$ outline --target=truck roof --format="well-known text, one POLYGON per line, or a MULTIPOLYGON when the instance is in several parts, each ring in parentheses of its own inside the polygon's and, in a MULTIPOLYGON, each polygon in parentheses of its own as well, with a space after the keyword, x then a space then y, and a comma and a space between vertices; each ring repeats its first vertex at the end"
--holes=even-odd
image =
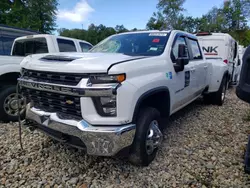
POLYGON ((114 35, 118 35, 126 34, 139 33, 151 33, 155 32, 166 33, 175 32, 179 32, 184 34, 192 38, 198 38, 193 34, 191 34, 187 32, 179 30, 145 30, 141 31, 133 31, 125 32, 117 34, 114 35))
POLYGON ((232 36, 227 33, 212 33, 212 36, 230 36, 230 37, 232 36))
POLYGON ((29 34, 38 34, 42 32, 35 31, 30 29, 16 28, 18 27, 9 26, 2 24, 0 24, 0 30, 8 31, 25 33, 28 35, 29 34))
POLYGON ((77 39, 73 38, 66 37, 53 35, 47 34, 37 34, 33 35, 29 35, 21 37, 16 38, 15 41, 20 40, 31 38, 37 38, 46 37, 50 37, 64 39, 79 41, 92 45, 92 44, 84 40, 77 39))
POLYGON ((230 34, 226 33, 215 33, 205 32, 201 32, 199 33, 194 34, 199 38, 205 38, 203 39, 208 38, 206 39, 212 38, 214 37, 218 39, 218 38, 222 39, 226 40, 224 39, 229 40, 227 39, 232 40, 232 39, 235 40, 230 34))

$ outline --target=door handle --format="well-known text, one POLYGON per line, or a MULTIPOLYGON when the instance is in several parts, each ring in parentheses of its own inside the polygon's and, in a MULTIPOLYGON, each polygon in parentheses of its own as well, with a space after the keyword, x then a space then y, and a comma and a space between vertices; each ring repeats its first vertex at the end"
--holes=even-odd
POLYGON ((205 67, 204 65, 204 69, 207 69, 208 68, 207 64, 205 67))

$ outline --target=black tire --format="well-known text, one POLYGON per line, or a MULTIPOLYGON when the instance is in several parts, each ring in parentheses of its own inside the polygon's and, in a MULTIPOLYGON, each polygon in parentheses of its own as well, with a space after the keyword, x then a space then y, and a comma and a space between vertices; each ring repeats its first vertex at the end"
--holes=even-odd
MULTIPOLYGON (((149 147, 148 149, 146 145, 148 138, 150 134, 150 128, 152 124, 153 123, 157 121, 158 125, 159 128, 161 126, 159 125, 161 121, 160 114, 156 109, 148 107, 145 108, 142 108, 139 114, 136 124, 136 132, 132 146, 130 151, 129 160, 132 164, 139 166, 148 166, 154 159, 156 155, 158 148, 157 146, 155 149, 151 150, 151 153, 149 153, 149 147)), ((163 137, 161 131, 158 129, 160 132, 155 131, 156 135, 160 135, 160 137, 153 137, 155 138, 159 138, 158 146, 161 142, 163 137)))
MULTIPOLYGON (((9 85, 1 88, 0 95, 0 121, 6 122, 13 121, 18 121, 18 114, 13 112, 16 109, 12 108, 9 111, 5 104, 7 104, 10 99, 8 99, 12 97, 11 101, 12 100, 14 100, 13 97, 16 93, 16 85, 9 85), (14 113, 11 113, 12 112, 14 113)), ((23 110, 20 115, 21 115, 21 119, 23 119, 25 115, 25 110, 23 110)), ((24 101, 23 101, 24 103, 26 102, 24 101)), ((9 106, 10 108, 10 105, 9 106)))
POLYGON ((228 77, 224 76, 221 83, 219 90, 216 92, 205 95, 204 98, 205 103, 210 104, 212 103, 213 104, 217 105, 222 106, 225 100, 226 92, 228 87, 228 83, 227 78, 228 77))
POLYGON ((213 103, 220 106, 223 105, 223 104, 225 100, 226 93, 228 84, 227 85, 227 80, 226 76, 224 76, 221 83, 219 90, 215 93, 214 94, 214 98, 213 103))

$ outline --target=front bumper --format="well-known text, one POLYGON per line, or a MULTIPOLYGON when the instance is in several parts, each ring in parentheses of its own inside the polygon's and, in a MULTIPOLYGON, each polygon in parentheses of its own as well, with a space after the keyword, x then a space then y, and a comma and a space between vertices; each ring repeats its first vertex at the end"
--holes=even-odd
MULTIPOLYGON (((58 117, 56 113, 49 113, 35 108, 28 104, 26 111, 26 119, 38 123, 41 127, 45 127, 42 130, 48 133, 48 129, 56 131, 61 133, 65 135, 80 139, 84 144, 86 146, 86 150, 89 155, 108 156, 113 156, 123 149, 131 145, 133 141, 135 133, 135 124, 131 124, 119 126, 93 126, 89 124, 83 120, 80 121, 63 119, 58 117)), ((64 141, 67 142, 67 139, 64 141)), ((71 143, 71 145, 75 145, 71 143)))

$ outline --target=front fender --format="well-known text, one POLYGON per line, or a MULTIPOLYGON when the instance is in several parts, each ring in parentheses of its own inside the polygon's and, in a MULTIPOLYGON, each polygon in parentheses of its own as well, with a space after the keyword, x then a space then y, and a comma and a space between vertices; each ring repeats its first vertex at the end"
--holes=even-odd
POLYGON ((0 68, 0 76, 8 73, 18 73, 20 72, 20 68, 21 68, 19 64, 12 64, 8 65, 1 65, 0 68))
POLYGON ((135 104, 133 116, 132 122, 136 123, 136 119, 137 115, 139 112, 140 108, 143 103, 144 100, 153 95, 158 93, 163 92, 167 94, 167 96, 166 100, 162 99, 162 102, 164 103, 165 100, 166 104, 161 104, 163 105, 164 107, 165 105, 168 110, 168 114, 166 114, 167 118, 170 114, 170 95, 169 88, 165 86, 159 86, 161 87, 157 87, 147 91, 144 93, 138 98, 136 103, 135 104))
POLYGON ((19 73, 20 71, 21 66, 20 65, 21 61, 25 58, 24 57, 12 56, 0 56, 0 75, 3 75, 7 73, 11 73, 15 72, 19 73))

